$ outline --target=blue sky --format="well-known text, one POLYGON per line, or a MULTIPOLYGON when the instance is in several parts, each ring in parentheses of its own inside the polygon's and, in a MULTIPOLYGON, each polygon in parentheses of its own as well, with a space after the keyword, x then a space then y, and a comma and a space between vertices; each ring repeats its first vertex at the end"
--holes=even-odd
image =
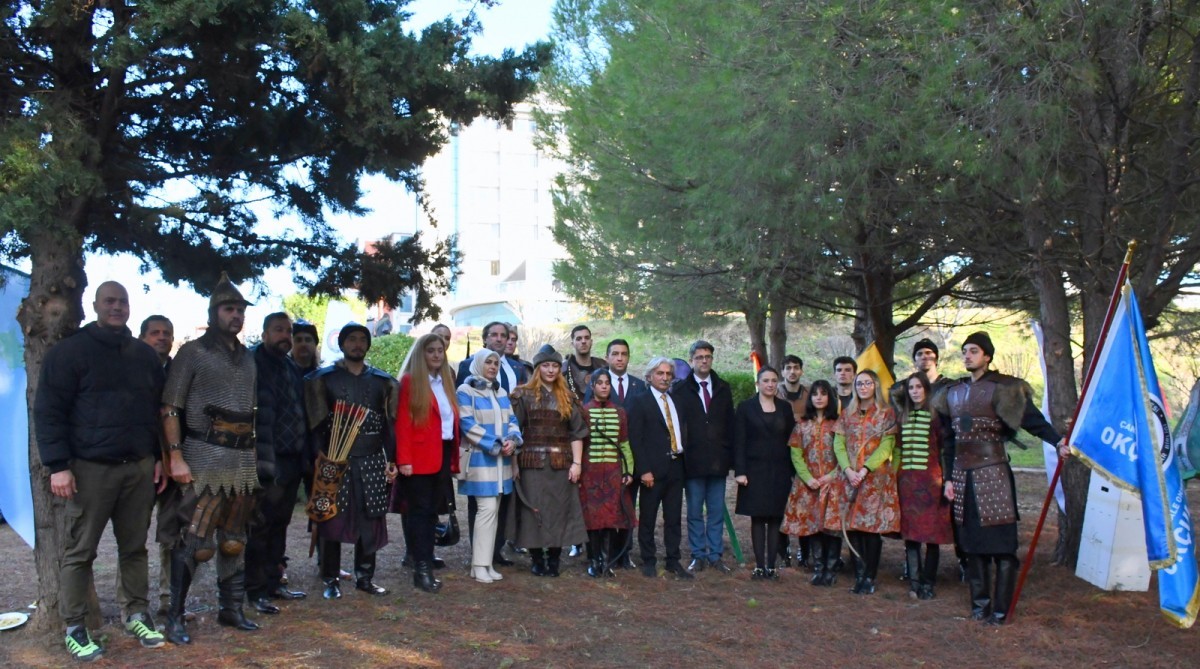
MULTIPOLYGON (((93 288, 106 280, 118 280, 130 290, 131 312, 130 327, 135 330, 142 319, 151 314, 163 314, 175 321, 177 336, 185 335, 204 322, 207 300, 186 286, 175 288, 163 283, 157 270, 143 275, 138 270, 139 261, 130 256, 89 255, 86 262, 89 288, 83 301, 89 319, 93 318, 90 307, 93 288)), ((504 48, 520 49, 548 36, 554 0, 503 0, 495 7, 478 9, 484 32, 473 37, 472 52, 482 55, 499 55, 504 48)), ((281 309, 283 296, 296 292, 288 270, 277 268, 266 275, 267 294, 250 295, 253 289, 249 283, 240 287, 256 305, 249 313, 245 330, 246 334, 258 334, 262 315, 281 309)), ((475 3, 456 0, 416 0, 407 7, 414 14, 410 22, 414 31, 447 16, 461 20, 475 3)), ((399 187, 372 180, 365 203, 376 208, 411 207, 406 193, 399 187)), ((347 240, 372 235, 380 225, 368 214, 364 219, 335 221, 335 225, 347 240)), ((28 272, 28 262, 19 268, 28 272)))

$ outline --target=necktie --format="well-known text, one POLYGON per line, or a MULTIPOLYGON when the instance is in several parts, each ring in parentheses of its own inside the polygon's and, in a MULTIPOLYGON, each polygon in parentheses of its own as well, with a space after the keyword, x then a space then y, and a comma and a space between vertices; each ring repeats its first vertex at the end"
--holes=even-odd
POLYGON ((666 393, 660 395, 665 414, 669 436, 670 444, 670 451, 673 455, 680 453, 678 444, 676 440, 673 417, 666 393))
POLYGON ((623 400, 625 399, 625 394, 623 382, 623 377, 618 377, 618 394, 620 399, 623 400))
POLYGON ((702 393, 704 408, 706 413, 708 412, 711 402, 711 396, 708 389, 708 381, 701 381, 700 384, 702 389, 702 393))

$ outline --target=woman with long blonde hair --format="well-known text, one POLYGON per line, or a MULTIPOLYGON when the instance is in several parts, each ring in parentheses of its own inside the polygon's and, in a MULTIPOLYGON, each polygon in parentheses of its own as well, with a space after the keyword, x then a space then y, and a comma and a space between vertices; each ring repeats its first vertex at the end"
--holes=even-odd
POLYGON ((510 510, 510 533, 517 546, 528 548, 532 562, 531 571, 535 576, 559 576, 561 547, 582 544, 587 538, 577 486, 582 470, 583 441, 588 435, 588 428, 578 401, 562 377, 562 356, 549 345, 544 345, 533 358, 534 372, 530 381, 512 392, 512 409, 519 422, 524 441, 517 454, 519 477, 515 484, 516 502, 510 510))
POLYGON ((453 374, 446 362, 445 343, 441 336, 432 333, 420 337, 414 345, 401 377, 396 425, 397 453, 396 460, 407 504, 406 537, 408 555, 414 563, 414 586, 429 592, 438 592, 442 582, 432 575, 435 525, 439 506, 445 503, 451 473, 457 471, 457 445, 459 434, 459 420, 453 374))
POLYGON ((856 580, 851 592, 855 594, 873 594, 882 547, 882 535, 900 532, 900 518, 896 476, 890 461, 897 429, 895 415, 885 398, 884 390, 875 371, 863 370, 855 377, 853 398, 839 418, 835 427, 834 452, 843 475, 843 526, 849 535, 856 580))

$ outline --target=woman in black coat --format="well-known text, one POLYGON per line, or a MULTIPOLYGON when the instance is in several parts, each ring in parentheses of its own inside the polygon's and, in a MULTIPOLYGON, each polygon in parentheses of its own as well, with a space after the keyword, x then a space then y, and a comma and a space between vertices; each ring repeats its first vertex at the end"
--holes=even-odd
POLYGON ((739 484, 736 514, 751 516, 752 542, 757 566, 750 577, 755 580, 766 579, 778 580, 778 573, 775 564, 779 531, 792 483, 793 472, 788 441, 795 424, 791 404, 776 396, 779 380, 778 372, 769 367, 764 367, 758 372, 756 384, 758 394, 738 405, 735 417, 734 465, 735 481, 739 484))

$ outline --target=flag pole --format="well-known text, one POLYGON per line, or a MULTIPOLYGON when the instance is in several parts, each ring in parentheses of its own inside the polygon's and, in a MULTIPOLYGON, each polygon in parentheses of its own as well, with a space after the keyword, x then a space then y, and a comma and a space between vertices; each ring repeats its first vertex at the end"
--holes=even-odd
MULTIPOLYGON (((1131 240, 1127 246, 1127 251, 1117 277, 1107 310, 1101 333, 1090 360, 1079 398, 1068 425, 1067 444, 1071 444, 1071 437, 1083 400, 1091 386, 1099 354, 1107 338, 1119 299, 1128 274, 1128 269, 1137 245, 1136 240, 1131 240)), ((1029 548, 1022 566, 1009 608, 1008 615, 1010 622, 1015 615, 1016 608, 1034 556, 1054 492, 1059 482, 1065 458, 1060 457, 1051 480, 1029 548)))

